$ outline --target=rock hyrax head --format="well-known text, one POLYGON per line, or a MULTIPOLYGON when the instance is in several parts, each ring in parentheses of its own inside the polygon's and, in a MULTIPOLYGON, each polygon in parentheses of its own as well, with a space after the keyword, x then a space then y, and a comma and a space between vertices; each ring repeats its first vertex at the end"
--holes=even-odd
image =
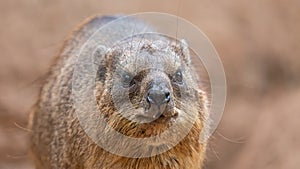
POLYGON ((201 115, 201 110, 198 88, 195 81, 191 67, 189 50, 187 45, 184 40, 180 41, 174 41, 167 37, 148 35, 152 37, 147 39, 144 34, 143 37, 139 36, 133 37, 120 42, 108 49, 106 53, 105 74, 101 72, 105 79, 105 89, 98 98, 98 104, 100 109, 112 126, 121 132, 136 136, 149 135, 154 135, 159 133, 166 129, 178 120, 188 122, 193 122, 191 113, 196 113, 201 115))

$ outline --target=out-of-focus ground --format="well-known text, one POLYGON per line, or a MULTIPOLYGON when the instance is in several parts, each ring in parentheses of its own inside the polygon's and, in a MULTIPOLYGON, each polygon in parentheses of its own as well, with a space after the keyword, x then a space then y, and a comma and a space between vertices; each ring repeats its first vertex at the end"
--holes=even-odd
POLYGON ((207 169, 298 169, 300 165, 300 77, 300 0, 263 0, 243 1, 233 0, 213 1, 207 0, 203 1, 193 0, 179 2, 174 0, 154 1, 129 0, 125 1, 117 0, 107 1, 88 0, 84 1, 74 0, 63 1, 55 0, 46 0, 8 1, 0 0, 0 121, 0 169, 29 169, 34 167, 27 157, 28 141, 26 128, 28 115, 30 108, 36 101, 40 84, 40 79, 47 71, 65 36, 77 24, 87 17, 94 14, 125 14, 149 11, 167 12, 184 17, 202 29, 214 44, 223 62, 227 76, 228 90, 227 102, 222 121, 213 139, 206 164, 207 169))

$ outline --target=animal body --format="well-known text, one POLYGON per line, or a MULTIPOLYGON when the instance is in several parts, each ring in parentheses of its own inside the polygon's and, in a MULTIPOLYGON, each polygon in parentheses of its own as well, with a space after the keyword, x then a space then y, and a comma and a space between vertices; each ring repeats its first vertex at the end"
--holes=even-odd
MULTIPOLYGON (((88 19, 75 30, 66 40, 59 55, 54 63, 40 92, 39 98, 33 109, 30 119, 30 126, 32 130, 31 149, 37 169, 99 169, 141 168, 150 169, 202 169, 207 143, 199 141, 199 137, 203 134, 207 119, 207 106, 208 102, 206 92, 200 88, 194 77, 195 71, 191 62, 190 51, 186 42, 173 39, 160 34, 141 34, 126 38, 112 46, 102 46, 101 51, 94 53, 100 62, 95 63, 97 67, 97 72, 95 81, 94 94, 98 109, 107 124, 121 134, 135 138, 147 138, 160 135, 171 126, 177 122, 183 123, 177 131, 185 130, 185 123, 192 123, 191 128, 183 139, 167 151, 150 156, 138 158, 118 155, 105 150, 94 141, 84 130, 76 113, 72 92, 74 71, 78 56, 73 52, 81 46, 100 28, 119 19, 119 16, 97 16, 88 19), (191 120, 193 113, 196 118, 191 120)), ((123 28, 114 27, 107 33, 101 37, 103 41, 110 41, 126 32, 133 32, 125 24, 123 28)), ((165 142, 150 142, 142 148, 151 153, 164 146, 165 142)), ((151 27, 139 19, 132 19, 137 28, 151 27)), ((101 133, 96 133, 97 137, 107 139, 106 133, 102 131, 101 133)), ((177 139, 177 133, 170 134, 170 139, 177 139)), ((134 148, 131 152, 138 153, 140 148, 134 148)))

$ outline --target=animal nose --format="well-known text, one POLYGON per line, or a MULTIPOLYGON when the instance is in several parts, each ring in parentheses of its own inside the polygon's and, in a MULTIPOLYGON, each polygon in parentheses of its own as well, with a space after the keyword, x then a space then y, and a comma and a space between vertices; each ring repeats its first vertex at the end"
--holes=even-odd
POLYGON ((170 93, 168 90, 157 87, 154 87, 150 89, 148 93, 147 100, 149 103, 154 104, 158 106, 169 102, 171 98, 170 93))

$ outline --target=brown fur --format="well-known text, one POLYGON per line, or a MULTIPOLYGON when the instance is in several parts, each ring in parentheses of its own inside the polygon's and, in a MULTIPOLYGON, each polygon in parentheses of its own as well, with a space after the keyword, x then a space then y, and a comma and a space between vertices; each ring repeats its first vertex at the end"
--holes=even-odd
MULTIPOLYGON (((178 144, 167 152, 155 156, 144 158, 128 158, 112 154, 104 150, 90 139, 80 125, 74 109, 71 96, 72 84, 72 79, 76 58, 73 54, 74 50, 84 43, 99 27, 113 19, 109 17, 94 17, 86 21, 67 38, 59 55, 51 69, 48 77, 44 85, 41 90, 38 102, 35 105, 30 118, 30 125, 33 131, 31 148, 37 168, 43 169, 52 168, 56 169, 69 168, 75 169, 86 168, 103 168, 107 169, 130 168, 138 168, 155 169, 162 168, 169 169, 190 168, 201 169, 205 157, 206 143, 199 142, 199 138, 206 124, 207 102, 206 93, 195 87, 194 81, 189 77, 184 87, 190 93, 186 93, 192 96, 186 100, 180 100, 176 94, 175 89, 171 92, 174 98, 174 106, 186 112, 193 111, 198 113, 198 117, 188 135, 178 144)), ((106 68, 105 76, 97 82, 95 90, 99 108, 103 114, 107 117, 107 122, 116 130, 126 135, 134 137, 143 138, 159 134, 166 129, 172 124, 165 119, 160 119, 152 123, 144 124, 137 124, 130 121, 119 116, 113 106, 109 88, 113 79, 111 73, 113 70, 117 69, 116 62, 124 67, 123 61, 127 59, 129 63, 131 59, 125 56, 120 56, 115 51, 121 50, 128 51, 132 44, 125 43, 112 48, 114 52, 106 53, 106 59, 99 63, 106 68)), ((141 55, 149 55, 150 58, 161 54, 151 43, 156 42, 143 37, 131 38, 131 43, 141 44, 138 50, 141 55)), ((158 39, 163 41, 162 45, 167 43, 167 47, 157 47, 161 50, 165 49, 172 50, 175 54, 179 55, 186 64, 190 64, 185 49, 172 42, 172 40, 159 35, 158 39)), ((138 94, 132 96, 138 105, 139 94, 143 93, 148 79, 144 78, 141 89, 138 94)), ((148 74, 150 79, 159 74, 148 74)), ((194 73, 192 69, 187 69, 189 73, 194 73)), ((172 69, 162 65, 163 69, 172 69)), ((123 111, 129 111, 125 106, 123 111)), ((131 63, 128 69, 132 68, 131 63)), ((169 61, 171 58, 165 58, 169 61)), ((162 75, 162 78, 167 78, 162 75)))

